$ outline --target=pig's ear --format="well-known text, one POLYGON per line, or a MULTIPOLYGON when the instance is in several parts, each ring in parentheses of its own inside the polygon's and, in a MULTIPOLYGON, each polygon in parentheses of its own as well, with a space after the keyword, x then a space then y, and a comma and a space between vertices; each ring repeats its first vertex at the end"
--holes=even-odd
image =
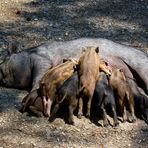
POLYGON ((109 66, 108 62, 104 61, 105 65, 108 66, 109 66))
POLYGON ((63 63, 64 63, 69 60, 67 59, 63 59, 63 63))
POLYGON ((95 53, 99 53, 99 47, 96 47, 95 51, 97 52, 95 53))
POLYGON ((79 65, 77 64, 73 66, 74 72, 79 70, 79 65))
POLYGON ((18 44, 16 43, 11 43, 8 48, 8 50, 7 50, 9 55, 14 54, 12 53, 17 53, 18 51, 18 44))
POLYGON ((86 47, 82 47, 82 52, 85 52, 86 51, 86 47))

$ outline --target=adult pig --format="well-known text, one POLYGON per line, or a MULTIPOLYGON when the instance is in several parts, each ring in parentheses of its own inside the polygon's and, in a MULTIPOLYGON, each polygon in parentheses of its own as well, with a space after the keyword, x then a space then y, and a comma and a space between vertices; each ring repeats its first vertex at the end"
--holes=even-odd
POLYGON ((145 53, 137 49, 127 46, 116 43, 106 39, 98 38, 82 38, 74 40, 63 42, 56 42, 44 44, 37 47, 32 48, 16 54, 15 53, 10 56, 10 58, 3 62, 0 66, 0 84, 6 87, 10 87, 22 89, 34 89, 38 87, 38 82, 48 68, 57 63, 61 63, 63 58, 67 58, 72 57, 78 58, 82 50, 82 47, 90 46, 94 46, 99 47, 101 57, 103 58, 107 58, 109 56, 113 56, 121 58, 131 69, 135 79, 137 80, 140 78, 143 83, 142 87, 148 95, 148 65, 147 67, 148 59, 148 55, 145 53))
POLYGON ((38 87, 38 82, 49 66, 51 67, 52 63, 49 57, 48 58, 44 55, 40 53, 38 53, 38 48, 34 48, 36 49, 32 49, 25 51, 23 51, 19 53, 14 53, 2 63, 0 65, 0 85, 11 88, 24 89, 29 90, 34 89, 38 87))

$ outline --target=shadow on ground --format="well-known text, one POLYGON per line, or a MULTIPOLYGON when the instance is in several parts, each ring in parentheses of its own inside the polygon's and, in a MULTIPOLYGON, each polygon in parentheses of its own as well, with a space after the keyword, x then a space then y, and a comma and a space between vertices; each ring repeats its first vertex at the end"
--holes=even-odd
POLYGON ((7 44, 7 42, 18 41, 21 45, 22 49, 42 43, 48 40, 70 40, 75 38, 86 37, 98 37, 107 38, 118 42, 122 42, 127 44, 131 44, 134 46, 147 47, 148 31, 148 1, 146 0, 139 1, 135 0, 128 1, 116 0, 111 1, 109 0, 97 0, 93 1, 85 0, 77 1, 79 0, 73 0, 69 2, 64 0, 55 0, 57 1, 49 0, 35 0, 29 1, 21 5, 24 5, 20 8, 16 5, 15 9, 12 13, 19 19, 11 22, 0 22, 0 37, 2 40, 2 44, 7 44))
POLYGON ((19 110, 21 106, 21 102, 23 98, 27 93, 27 91, 22 91, 14 89, 10 89, 2 88, 0 90, 0 113, 7 111, 11 109, 19 110))

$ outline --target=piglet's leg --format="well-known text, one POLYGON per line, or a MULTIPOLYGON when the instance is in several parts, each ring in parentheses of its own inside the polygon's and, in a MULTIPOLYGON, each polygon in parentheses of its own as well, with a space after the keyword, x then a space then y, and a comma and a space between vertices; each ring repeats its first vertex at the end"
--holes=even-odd
POLYGON ((107 118, 107 114, 103 104, 102 103, 101 107, 103 118, 103 126, 106 127, 109 125, 108 119, 107 118))
POLYGON ((53 121, 55 119, 55 115, 57 112, 59 108, 59 105, 61 104, 57 103, 54 107, 52 111, 51 115, 49 119, 49 121, 53 121))
POLYGON ((132 118, 130 122, 135 122, 136 120, 135 113, 134 112, 134 108, 133 104, 130 104, 130 110, 132 118))
POLYGON ((74 114, 73 113, 74 111, 77 107, 78 102, 77 98, 72 97, 69 105, 69 119, 68 120, 69 124, 75 125, 73 124, 75 124, 74 119, 74 114))
POLYGON ((46 109, 48 117, 50 117, 51 108, 52 102, 49 98, 46 105, 46 109))
POLYGON ((45 116, 47 116, 46 112, 47 114, 46 110, 46 107, 47 101, 45 96, 43 96, 43 112, 45 116))
POLYGON ((127 117, 126 108, 124 105, 123 117, 123 122, 126 122, 127 121, 127 117))
POLYGON ((48 101, 44 95, 43 97, 43 101, 44 111, 44 115, 48 117, 50 117, 50 114, 52 102, 49 98, 48 101))
POLYGON ((68 123, 72 125, 76 124, 74 122, 74 115, 73 114, 74 108, 71 104, 69 107, 69 116, 68 123))
POLYGON ((82 112, 83 108, 83 100, 81 96, 79 99, 78 112, 78 118, 81 118, 83 114, 82 112))
POLYGON ((90 118, 90 114, 91 104, 91 98, 89 98, 87 105, 87 110, 86 117, 89 118, 90 118))
POLYGON ((112 109, 114 121, 114 126, 120 125, 119 124, 117 117, 115 106, 112 105, 112 109))

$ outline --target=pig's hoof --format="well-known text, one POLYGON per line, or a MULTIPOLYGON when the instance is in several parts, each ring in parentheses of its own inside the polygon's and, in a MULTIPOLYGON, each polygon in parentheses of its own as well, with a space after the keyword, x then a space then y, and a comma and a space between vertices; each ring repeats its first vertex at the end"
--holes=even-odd
POLYGON ((108 121, 107 123, 106 121, 103 125, 104 127, 108 127, 109 125, 108 121))
POLYGON ((131 123, 137 122, 136 121, 136 119, 134 118, 127 121, 131 123))
POLYGON ((50 117, 51 116, 46 113, 44 113, 45 118, 46 117, 50 117))
POLYGON ((42 113, 38 113, 36 116, 40 118, 44 116, 43 115, 42 113))
POLYGON ((123 119, 122 123, 123 121, 123 123, 127 122, 127 119, 123 119))
POLYGON ((70 120, 67 122, 71 125, 75 125, 74 121, 70 120))
POLYGON ((90 118, 90 114, 88 112, 86 115, 86 118, 90 118))
POLYGON ((23 108, 22 108, 18 110, 20 111, 18 112, 24 113, 23 108))
POLYGON ((115 122, 117 123, 114 123, 114 127, 118 127, 119 126, 119 122, 115 122))
POLYGON ((133 119, 132 121, 133 123, 136 122, 136 119, 133 119))
POLYGON ((78 113, 77 117, 80 119, 82 118, 82 113, 78 113))
POLYGON ((48 121, 51 122, 53 122, 55 118, 53 117, 49 117, 48 121))

